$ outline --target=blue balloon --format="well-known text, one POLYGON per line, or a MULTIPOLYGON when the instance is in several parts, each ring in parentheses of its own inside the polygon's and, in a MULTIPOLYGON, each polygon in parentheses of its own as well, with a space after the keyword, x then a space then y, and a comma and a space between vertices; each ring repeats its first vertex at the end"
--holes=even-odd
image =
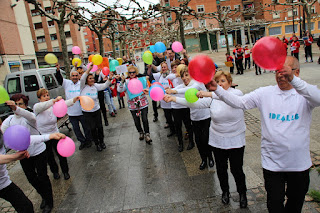
POLYGON ((155 47, 156 46, 152 45, 150 47, 150 52, 152 53, 156 52, 155 47))
POLYGON ((166 51, 166 47, 164 43, 160 42, 157 42, 155 45, 155 51, 159 53, 162 53, 166 51))

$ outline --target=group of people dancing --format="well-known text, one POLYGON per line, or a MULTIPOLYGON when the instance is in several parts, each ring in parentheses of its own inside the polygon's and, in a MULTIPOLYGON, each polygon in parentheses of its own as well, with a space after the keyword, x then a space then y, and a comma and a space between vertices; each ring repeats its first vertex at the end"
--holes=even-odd
MULTIPOLYGON (((277 85, 260 88, 244 96, 240 90, 232 88, 232 75, 226 71, 218 71, 210 82, 205 85, 192 79, 188 69, 188 64, 191 59, 184 50, 182 59, 169 48, 165 54, 154 54, 154 62, 150 65, 146 65, 144 74, 140 74, 138 68, 130 63, 127 67, 127 76, 110 72, 109 76, 104 76, 100 69, 92 74, 92 64, 83 72, 77 68, 73 69, 70 74, 70 80, 63 78, 57 64, 57 79, 65 90, 69 118, 76 136, 80 143, 79 150, 90 147, 93 141, 98 152, 105 150, 109 142, 105 142, 102 120, 102 105, 106 104, 100 101, 99 92, 103 94, 106 89, 116 83, 117 93, 126 93, 128 108, 132 116, 140 140, 144 140, 148 146, 152 144, 148 118, 149 102, 147 95, 149 91, 147 85, 140 94, 132 95, 128 89, 129 82, 134 79, 145 78, 146 81, 157 82, 164 88, 166 95, 160 102, 160 106, 163 110, 166 123, 164 127, 169 129, 167 137, 176 136, 178 141, 177 151, 184 152, 182 122, 187 132, 188 141, 187 150, 193 149, 196 144, 201 160, 199 169, 203 170, 216 164, 217 174, 222 192, 221 201, 225 204, 230 203, 230 189, 228 179, 228 161, 230 165, 230 170, 235 180, 241 208, 246 208, 248 203, 246 193, 246 178, 243 169, 243 161, 246 142, 245 137, 246 126, 244 120, 244 110, 258 108, 261 113, 261 157, 267 195, 267 207, 270 212, 301 212, 305 195, 308 191, 309 181, 309 170, 311 163, 309 148, 311 115, 312 109, 320 105, 320 91, 316 86, 310 85, 298 77, 300 73, 300 65, 296 58, 288 56, 282 69, 277 71, 275 76, 277 85), (189 103, 184 97, 185 92, 192 87, 200 91, 196 94, 200 99, 194 103, 189 103), (95 104, 91 110, 84 109, 79 102, 79 96, 90 96, 95 104), (84 133, 80 129, 81 123, 84 133)), ((56 148, 57 141, 65 136, 59 133, 57 126, 57 117, 53 114, 52 107, 61 97, 51 99, 47 90, 41 88, 37 93, 40 102, 34 106, 34 113, 27 110, 28 98, 21 94, 14 95, 7 104, 14 110, 15 114, 6 119, 1 126, 2 133, 10 126, 18 124, 25 126, 30 130, 31 135, 42 137, 35 139, 31 138, 31 145, 26 152, 15 153, 12 158, 1 161, 0 196, 10 201, 16 210, 20 212, 22 203, 17 203, 14 199, 2 196, 3 190, 14 187, 10 181, 4 164, 12 160, 19 160, 28 180, 42 197, 41 208, 46 212, 50 212, 53 206, 52 188, 47 172, 46 166, 48 162, 55 179, 60 178, 57 165, 54 159, 54 153, 58 155, 62 172, 66 181, 69 177, 67 159, 58 154, 56 148)), ((19 194, 16 185, 14 191, 23 197, 24 205, 28 205, 31 213, 32 205, 20 189, 19 194)), ((157 101, 152 101, 153 108, 154 122, 158 121, 158 105, 157 101)))

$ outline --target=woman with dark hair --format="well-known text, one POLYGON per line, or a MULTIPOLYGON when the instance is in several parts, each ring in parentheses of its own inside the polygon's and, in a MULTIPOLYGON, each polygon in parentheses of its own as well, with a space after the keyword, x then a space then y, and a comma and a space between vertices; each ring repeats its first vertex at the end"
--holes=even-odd
POLYGON ((186 64, 184 65, 188 66, 189 62, 187 58, 182 58, 181 60, 181 64, 186 64))
POLYGON ((106 80, 105 83, 95 83, 95 80, 93 74, 89 72, 92 69, 93 65, 92 63, 82 76, 80 80, 80 95, 83 96, 88 96, 93 99, 94 103, 94 107, 90 110, 86 110, 82 108, 83 114, 87 122, 91 129, 91 134, 97 148, 97 151, 101 151, 106 148, 104 141, 103 127, 102 122, 100 106, 98 98, 98 91, 102 91, 109 87, 111 83, 111 79, 107 79, 107 77, 103 80, 106 80))

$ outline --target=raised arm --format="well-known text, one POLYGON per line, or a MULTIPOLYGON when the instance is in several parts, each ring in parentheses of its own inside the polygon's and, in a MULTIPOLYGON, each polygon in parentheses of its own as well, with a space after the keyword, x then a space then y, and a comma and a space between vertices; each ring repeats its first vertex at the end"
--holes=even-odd
POLYGON ((63 85, 63 80, 64 80, 62 75, 61 74, 60 70, 60 66, 57 62, 56 67, 56 78, 59 84, 62 85, 63 85))
POLYGON ((49 101, 42 102, 36 103, 34 106, 34 110, 33 108, 35 115, 37 115, 42 112, 48 109, 56 103, 56 102, 61 100, 62 98, 63 97, 59 96, 57 98, 49 100, 49 101))

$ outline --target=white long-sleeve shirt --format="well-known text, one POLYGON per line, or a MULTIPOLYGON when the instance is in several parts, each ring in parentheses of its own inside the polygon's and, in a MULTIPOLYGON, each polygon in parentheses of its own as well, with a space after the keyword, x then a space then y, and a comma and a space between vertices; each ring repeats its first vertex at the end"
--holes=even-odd
MULTIPOLYGON (((163 74, 159 73, 153 73, 153 78, 154 76, 155 81, 161 83, 164 88, 168 88, 170 87, 167 77, 163 77, 163 74)), ((166 109, 170 109, 172 108, 171 105, 170 101, 169 103, 168 103, 163 100, 160 100, 160 104, 161 108, 166 109)))
MULTIPOLYGON (((73 83, 72 81, 67 79, 63 79, 62 87, 64 88, 67 101, 69 99, 70 99, 80 96, 80 81, 73 83)), ((69 107, 68 108, 67 114, 70 116, 79 116, 83 114, 82 111, 79 100, 75 104, 69 107)))
POLYGON ((290 84, 295 88, 288 90, 281 90, 278 85, 259 88, 248 94, 241 97, 235 96, 226 92, 220 87, 214 92, 228 104, 234 107, 245 109, 259 108, 261 116, 261 149, 262 167, 271 171, 303 171, 311 167, 312 164, 310 156, 309 143, 310 145, 310 136, 311 114, 314 107, 320 106, 320 91, 316 86, 308 84, 304 81, 297 77, 294 77, 290 84))
MULTIPOLYGON (((222 149, 226 149, 239 148, 245 146, 245 130, 246 128, 244 120, 244 114, 243 110, 234 108, 229 106, 225 103, 219 99, 214 94, 212 98, 207 98, 199 99, 196 103, 191 103, 187 102, 184 98, 176 98, 177 103, 183 104, 190 107, 195 108, 203 109, 210 108, 210 112, 211 120, 209 134, 209 145, 218 148, 222 149)), ((237 96, 241 96, 242 92, 237 89, 229 88, 227 91, 225 90, 226 93, 231 93, 237 96)))
MULTIPOLYGON (((11 126, 17 125, 21 125, 29 129, 30 135, 39 135, 40 132, 37 129, 36 118, 34 113, 30 112, 19 107, 17 107, 14 115, 10 115, 7 119, 5 119, 1 126, 1 130, 3 134, 6 130, 8 128, 11 126)), ((43 152, 46 148, 45 142, 44 144, 43 141, 39 143, 34 143, 30 142, 30 144, 27 150, 29 152, 30 156, 34 156, 38 155, 43 152)))
MULTIPOLYGON (((52 108, 53 104, 54 106, 53 99, 48 101, 36 103, 34 106, 34 112, 36 116, 37 128, 41 134, 48 134, 55 133, 59 132, 57 125, 57 118, 54 114, 53 111, 53 106, 52 108)), ((73 105, 73 99, 70 99, 65 101, 65 102, 68 107, 72 105, 73 105)))
POLYGON ((104 83, 95 83, 91 86, 85 84, 88 74, 86 73, 84 73, 81 78, 80 81, 80 95, 83 96, 88 96, 92 98, 94 102, 94 106, 92 110, 89 111, 85 110, 82 107, 82 111, 89 112, 94 112, 100 109, 100 106, 98 98, 98 91, 104 90, 108 87, 109 87, 111 83, 109 80, 104 83))

